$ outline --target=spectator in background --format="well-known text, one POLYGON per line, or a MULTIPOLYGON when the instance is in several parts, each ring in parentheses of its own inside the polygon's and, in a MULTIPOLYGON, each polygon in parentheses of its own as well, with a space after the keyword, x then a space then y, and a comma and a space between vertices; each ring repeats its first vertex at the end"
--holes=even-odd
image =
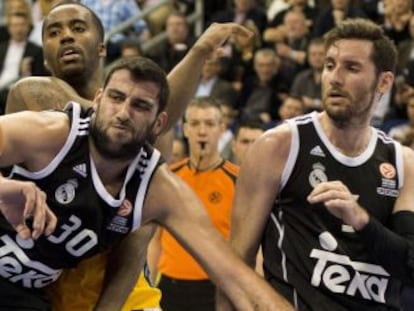
POLYGON ((255 75, 249 77, 243 82, 243 86, 238 100, 237 107, 240 113, 240 119, 245 120, 252 119, 261 120, 261 122, 268 123, 278 118, 278 109, 288 92, 288 87, 277 73, 279 72, 280 60, 274 50, 266 48, 256 51, 254 58, 254 67, 255 75))
POLYGON ((253 73, 253 59, 255 51, 262 46, 262 40, 258 29, 252 20, 248 20, 243 23, 243 25, 254 33, 254 36, 252 40, 244 41, 237 40, 237 38, 228 41, 223 47, 223 52, 220 57, 221 67, 221 71, 220 76, 227 80, 232 82, 233 87, 236 91, 240 91, 244 79, 253 73))
POLYGON ((414 60, 414 16, 413 14, 410 18, 408 23, 409 27, 409 36, 407 39, 403 40, 399 43, 397 47, 398 53, 398 58, 397 73, 400 74, 407 74, 408 66, 409 62, 414 60))
POLYGON ((204 97, 208 96, 213 97, 220 101, 225 101, 234 106, 236 101, 237 93, 233 88, 230 82, 220 78, 219 74, 221 71, 221 63, 219 58, 213 58, 206 61, 203 66, 201 76, 197 88, 196 92, 195 97, 204 97))
POLYGON ((267 19, 265 11, 260 8, 256 2, 256 0, 233 0, 234 8, 221 11, 217 12, 212 18, 211 22, 234 22, 240 24, 244 24, 248 20, 253 21, 258 30, 261 35, 267 26, 267 19))
POLYGON ((143 56, 143 54, 140 43, 135 40, 129 40, 131 39, 122 41, 120 53, 120 57, 126 57, 139 56, 143 56))
POLYGON ((414 130, 414 98, 412 95, 408 100, 407 105, 406 103, 407 121, 402 124, 397 125, 391 128, 388 133, 392 138, 397 140, 403 143, 408 140, 407 139, 408 135, 414 130))
MULTIPOLYGON (((151 33, 154 36, 162 32, 165 28, 166 19, 170 13, 177 9, 177 1, 173 1, 168 3, 168 2, 163 4, 156 9, 152 11, 145 18, 151 33)), ((151 7, 158 5, 161 0, 136 0, 140 8, 144 10, 151 7)))
POLYGON ((317 15, 317 11, 314 6, 310 6, 307 0, 291 0, 286 8, 282 10, 273 17, 268 24, 268 28, 275 28, 279 26, 283 25, 284 19, 286 14, 291 11, 295 11, 302 12, 306 18, 306 22, 309 29, 312 29, 313 23, 317 15))
POLYGON ((261 135, 264 133, 265 129, 264 124, 260 122, 254 121, 245 121, 239 123, 236 128, 235 132, 234 137, 231 142, 231 153, 227 159, 231 162, 239 165, 242 163, 248 147, 261 135))
MULTIPOLYGON (((189 144, 189 157, 171 166, 171 170, 185 182, 194 192, 203 204, 213 224, 220 233, 227 238, 230 230, 230 218, 236 179, 238 171, 238 167, 223 159, 218 152, 218 142, 220 135, 224 128, 221 112, 217 103, 211 98, 197 98, 190 103, 185 113, 184 134, 189 144)), ((209 279, 206 273, 187 251, 164 229, 159 229, 152 241, 151 248, 160 250, 151 254, 159 254, 159 258, 149 258, 148 261, 158 268, 161 278, 158 286, 162 290, 161 306, 163 310, 170 311, 194 310, 201 311, 215 311, 215 286, 209 279)), ((156 271, 155 267, 150 271, 156 271)))
POLYGON ((355 4, 351 5, 351 0, 330 0, 330 6, 323 10, 317 15, 314 26, 313 31, 313 37, 322 37, 324 34, 342 21, 349 18, 355 18, 357 17, 366 18, 365 13, 355 4))
POLYGON ((382 0, 361 0, 360 3, 361 8, 364 12, 366 14, 367 18, 379 24, 383 22, 384 7, 383 3, 385 2, 382 0))
POLYGON ((231 144, 230 143, 234 136, 233 132, 237 122, 238 112, 230 103, 223 101, 219 101, 219 104, 222 116, 222 121, 224 125, 224 129, 220 137, 218 144, 218 151, 222 154, 224 158, 228 158, 229 153, 230 155, 231 148, 227 147, 231 144))
POLYGON ((290 11, 285 15, 284 22, 284 27, 285 31, 283 37, 274 41, 276 51, 281 60, 280 70, 280 74, 282 78, 290 87, 293 82, 294 78, 299 71, 303 69, 306 61, 306 51, 309 41, 309 31, 304 14, 299 11, 290 11))
POLYGON ((188 155, 187 147, 186 143, 183 138, 177 137, 176 136, 173 140, 172 149, 172 156, 171 163, 175 163, 180 161, 187 157, 188 155))
MULTIPOLYGON (((121 23, 141 13, 141 11, 135 0, 81 0, 80 2, 86 5, 94 11, 103 23, 106 36, 117 26, 121 23)), ((150 33, 145 21, 141 19, 134 24, 132 33, 128 35, 125 33, 118 33, 110 37, 107 43, 107 51, 106 62, 109 63, 120 57, 120 49, 122 40, 129 36, 137 40, 142 43, 149 39, 150 33)))
POLYGON ((389 37, 394 41, 396 45, 405 40, 410 38, 409 25, 410 19, 413 14, 412 7, 412 0, 384 0, 384 14, 383 27, 386 34, 389 37))
POLYGON ((284 99, 284 100, 278 111, 280 122, 303 115, 305 112, 305 108, 302 99, 298 97, 289 96, 284 99))
POLYGON ((310 41, 307 52, 307 58, 310 68, 303 70, 297 74, 293 82, 290 92, 291 96, 301 97, 307 111, 316 110, 321 110, 321 74, 323 69, 325 57, 325 48, 323 38, 315 38, 310 41))
POLYGON ((166 23, 167 40, 163 43, 154 51, 149 56, 154 60, 168 73, 186 54, 190 49, 194 42, 194 38, 190 33, 189 25, 184 14, 177 12, 173 12, 168 17, 166 23))
POLYGON ((3 12, 3 22, 1 26, 0 27, 0 42, 7 41, 10 37, 7 25, 7 20, 10 15, 17 12, 26 14, 29 16, 31 12, 31 7, 30 3, 26 0, 8 0, 6 1, 4 0, 3 7, 2 6, 3 12))
POLYGON ((31 17, 27 13, 21 12, 12 12, 7 18, 7 27, 9 35, 9 39, 6 41, 0 42, 0 113, 3 114, 5 110, 5 106, 10 85, 22 77, 25 77, 33 75, 40 76, 48 75, 43 63, 44 63, 42 48, 27 40, 31 27, 31 17))
POLYGON ((56 4, 60 0, 36 0, 33 2, 32 9, 33 29, 30 34, 29 40, 35 43, 40 46, 44 45, 43 44, 42 39, 42 31, 44 19, 49 12, 52 6, 56 4))
POLYGON ((268 21, 272 21, 275 17, 277 14, 286 9, 289 7, 289 1, 291 0, 269 0, 268 2, 267 9, 267 13, 268 21))

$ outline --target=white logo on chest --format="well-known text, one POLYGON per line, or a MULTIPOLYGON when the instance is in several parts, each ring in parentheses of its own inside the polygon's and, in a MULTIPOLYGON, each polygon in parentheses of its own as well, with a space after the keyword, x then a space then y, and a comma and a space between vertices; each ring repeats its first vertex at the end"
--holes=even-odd
POLYGON ((310 185, 314 188, 319 184, 328 180, 327 176, 325 172, 325 167, 320 163, 316 163, 312 165, 313 169, 310 174, 309 177, 309 181, 310 185))
POLYGON ((334 253, 338 246, 338 242, 331 233, 325 231, 320 234, 319 241, 322 249, 313 248, 309 256, 317 260, 311 278, 311 284, 315 287, 319 287, 323 285, 329 290, 334 293, 344 294, 350 296, 359 296, 366 300, 372 300, 381 303, 386 303, 385 294, 387 289, 389 278, 389 274, 381 266, 365 262, 353 261, 348 256, 340 254, 334 253))
POLYGON ((71 203, 74 199, 76 194, 76 188, 78 187, 78 183, 76 179, 70 179, 65 183, 61 185, 56 189, 55 194, 55 199, 61 204, 67 204, 71 203))

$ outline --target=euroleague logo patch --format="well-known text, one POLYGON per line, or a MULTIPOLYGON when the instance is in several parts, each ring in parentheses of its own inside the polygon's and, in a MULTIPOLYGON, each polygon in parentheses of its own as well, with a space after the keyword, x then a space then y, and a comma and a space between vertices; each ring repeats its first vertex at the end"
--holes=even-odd
POLYGON ((383 177, 389 179, 393 179, 396 175, 396 171, 395 167, 391 164, 386 162, 382 163, 381 163, 379 167, 380 172, 383 177))
POLYGON ((208 197, 209 201, 212 203, 216 204, 221 202, 222 198, 222 194, 220 192, 216 191, 215 191, 211 193, 210 193, 208 197))
POLYGON ((117 213, 119 216, 126 217, 131 213, 132 209, 132 205, 130 201, 126 199, 125 199, 122 204, 117 213))

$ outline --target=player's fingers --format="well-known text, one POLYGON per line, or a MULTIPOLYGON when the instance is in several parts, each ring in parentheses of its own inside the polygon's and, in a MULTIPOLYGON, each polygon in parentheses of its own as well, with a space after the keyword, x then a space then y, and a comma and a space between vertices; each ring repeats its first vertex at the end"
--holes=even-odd
POLYGON ((27 227, 25 223, 21 223, 16 225, 15 224, 14 228, 19 236, 23 239, 29 239, 31 236, 31 232, 29 228, 27 227))
POLYGON ((239 37, 250 38, 254 36, 254 32, 241 25, 236 23, 230 23, 229 26, 231 27, 230 30, 233 36, 234 35, 235 35, 239 37))
POLYGON ((37 239, 44 231, 45 225, 46 209, 48 208, 46 202, 46 196, 44 192, 38 189, 37 188, 36 195, 36 204, 33 215, 33 226, 32 237, 33 239, 37 239))
POLYGON ((24 209, 23 216, 24 219, 32 216, 34 212, 36 206, 36 202, 37 188, 34 183, 27 182, 27 183, 22 186, 22 192, 24 196, 25 200, 25 205, 24 209))
POLYGON ((324 189, 323 191, 312 194, 308 196, 308 201, 313 204, 315 203, 326 202, 330 200, 332 200, 339 199, 344 200, 348 197, 346 192, 340 191, 342 190, 332 189, 324 189))
POLYGON ((48 208, 46 210, 46 216, 45 231, 44 231, 46 236, 47 236, 53 233, 56 227, 57 223, 57 218, 55 214, 48 208))

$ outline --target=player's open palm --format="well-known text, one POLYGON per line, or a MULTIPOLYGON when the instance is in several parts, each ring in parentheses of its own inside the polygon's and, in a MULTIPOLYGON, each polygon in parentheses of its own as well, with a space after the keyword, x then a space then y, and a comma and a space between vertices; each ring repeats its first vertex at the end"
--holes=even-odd
POLYGON ((49 208, 46 203, 46 194, 38 188, 34 183, 21 181, 11 180, 4 178, 0 178, 0 210, 6 219, 23 239, 32 238, 37 239, 40 235, 44 233, 47 235, 51 234, 55 229, 57 220, 56 217, 49 208), (32 228, 29 228, 26 222, 27 218, 32 221, 32 228))

